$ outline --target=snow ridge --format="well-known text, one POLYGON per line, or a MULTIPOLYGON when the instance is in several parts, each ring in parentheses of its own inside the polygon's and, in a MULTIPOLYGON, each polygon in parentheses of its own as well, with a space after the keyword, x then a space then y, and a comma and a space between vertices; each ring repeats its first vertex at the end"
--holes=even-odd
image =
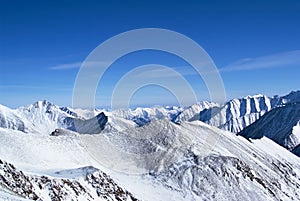
POLYGON ((213 107, 205 109, 190 120, 199 120, 222 129, 236 133, 240 132, 243 129, 256 121, 267 112, 277 107, 283 106, 288 103, 300 102, 300 91, 296 91, 282 97, 276 96, 272 97, 268 97, 263 95, 247 96, 243 98, 239 99, 234 99, 228 102, 224 105, 220 107, 213 107))

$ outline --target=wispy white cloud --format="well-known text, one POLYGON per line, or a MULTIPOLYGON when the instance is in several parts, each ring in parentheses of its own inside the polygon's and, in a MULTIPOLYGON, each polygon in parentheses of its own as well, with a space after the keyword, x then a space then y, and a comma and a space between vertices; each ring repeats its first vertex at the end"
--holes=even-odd
POLYGON ((82 62, 75 62, 73 63, 61 64, 49 67, 49 69, 54 70, 64 70, 78 68, 81 66, 82 62))
POLYGON ((141 78, 166 78, 177 77, 178 75, 185 76, 192 75, 196 75, 197 73, 197 72, 192 70, 192 67, 188 66, 177 66, 179 67, 169 68, 153 68, 145 69, 138 71, 136 71, 134 77, 141 78), (175 73, 176 72, 178 73, 175 73))
POLYGON ((84 66, 85 67, 99 67, 106 66, 110 64, 110 62, 106 61, 90 61, 88 62, 77 62, 61 64, 49 67, 50 70, 64 70, 80 68, 83 64, 84 66))
POLYGON ((237 61, 233 63, 219 69, 219 71, 223 72, 232 71, 257 70, 255 69, 277 68, 284 67, 296 66, 300 66, 300 50, 294 50, 296 51, 292 51, 281 53, 269 55, 255 58, 245 58, 237 61))

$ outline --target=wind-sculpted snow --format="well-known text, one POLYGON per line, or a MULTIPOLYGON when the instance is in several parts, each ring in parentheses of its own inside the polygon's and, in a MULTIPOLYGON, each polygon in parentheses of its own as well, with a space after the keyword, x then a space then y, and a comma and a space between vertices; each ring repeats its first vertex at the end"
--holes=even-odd
POLYGON ((244 129, 237 135, 241 135, 247 138, 257 139, 265 136, 273 140, 280 145, 285 147, 290 150, 293 150, 296 146, 300 144, 300 131, 299 127, 300 115, 300 102, 298 103, 291 103, 274 109, 267 113, 257 121, 244 129))

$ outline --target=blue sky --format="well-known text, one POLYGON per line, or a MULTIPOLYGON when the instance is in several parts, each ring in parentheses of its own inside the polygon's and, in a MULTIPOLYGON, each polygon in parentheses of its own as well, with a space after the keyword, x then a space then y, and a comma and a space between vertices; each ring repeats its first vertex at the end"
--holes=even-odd
MULTIPOLYGON (((223 1, 84 1, 9 1, 1 0, 0 8, 0 104, 15 107, 32 103, 38 100, 46 99, 56 104, 72 106, 72 93, 75 79, 81 64, 91 51, 104 41, 117 34, 134 29, 151 27, 169 29, 184 34, 199 43, 209 54, 220 71, 228 99, 261 93, 272 96, 276 94, 283 95, 299 88, 300 84, 300 5, 299 1, 223 1)), ((183 75, 192 86, 197 95, 199 100, 209 99, 207 88, 199 76, 183 61, 170 54, 154 51, 143 51, 130 54, 120 59, 110 67, 99 84, 96 96, 96 104, 101 107, 108 107, 110 103, 110 97, 115 84, 125 73, 138 66, 150 63, 157 63, 171 67, 183 75)), ((166 105, 176 104, 174 97, 170 92, 156 86, 149 86, 138 91, 132 98, 132 106, 140 106, 161 104, 166 105)))

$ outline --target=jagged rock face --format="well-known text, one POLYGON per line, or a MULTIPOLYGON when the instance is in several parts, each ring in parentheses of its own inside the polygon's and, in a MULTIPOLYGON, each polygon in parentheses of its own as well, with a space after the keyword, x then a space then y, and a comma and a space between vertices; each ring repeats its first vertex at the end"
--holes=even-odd
POLYGON ((13 192, 26 198, 32 199, 35 200, 39 199, 38 195, 34 192, 34 188, 33 185, 30 180, 30 177, 26 176, 22 171, 18 171, 13 165, 0 160, 0 184, 13 192))
POLYGON ((53 201, 70 200, 100 200, 119 201, 139 201, 133 195, 119 186, 107 175, 100 170, 96 170, 92 173, 88 173, 81 178, 76 179, 56 178, 45 176, 41 176, 27 175, 16 169, 13 165, 1 160, 0 161, 0 185, 17 195, 33 200, 49 200, 53 201))
POLYGON ((97 195, 105 200, 111 201, 118 200, 126 200, 139 201, 132 194, 118 186, 109 176, 102 172, 98 171, 97 172, 90 174, 89 173, 86 177, 87 182, 91 185, 96 189, 97 195))

